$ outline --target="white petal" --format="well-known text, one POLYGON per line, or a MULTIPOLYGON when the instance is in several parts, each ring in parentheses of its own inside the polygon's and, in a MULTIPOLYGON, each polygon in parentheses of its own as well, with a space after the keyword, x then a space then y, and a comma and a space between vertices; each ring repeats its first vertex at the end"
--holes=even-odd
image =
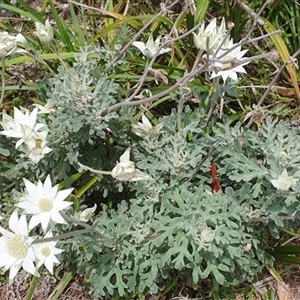
POLYGON ((67 223, 66 222, 62 217, 59 212, 55 211, 51 212, 51 219, 56 223, 63 224, 67 223))
POLYGON ((120 162, 129 162, 130 160, 130 147, 126 149, 126 150, 120 158, 120 162))
POLYGON ((9 284, 10 286, 13 282, 15 277, 19 270, 20 270, 21 266, 19 263, 18 265, 14 265, 10 267, 9 278, 9 284))
POLYGON ((26 257, 22 265, 22 266, 24 269, 24 270, 33 275, 38 277, 40 276, 35 267, 32 260, 27 258, 26 257))
POLYGON ((145 51, 146 47, 145 43, 136 41, 131 44, 136 47, 144 54, 144 49, 145 51))

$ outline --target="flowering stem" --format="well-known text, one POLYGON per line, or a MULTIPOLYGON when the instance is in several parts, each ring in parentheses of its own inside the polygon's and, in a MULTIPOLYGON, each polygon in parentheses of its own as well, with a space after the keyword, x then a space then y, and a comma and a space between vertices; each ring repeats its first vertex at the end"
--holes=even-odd
POLYGON ((182 115, 184 103, 184 97, 183 93, 181 93, 178 106, 178 113, 177 122, 178 132, 180 133, 182 130, 182 115))
POLYGON ((194 71, 196 68, 201 58, 203 51, 204 50, 199 50, 196 58, 191 71, 194 71))
POLYGON ((4 100, 5 84, 5 59, 3 56, 1 60, 2 62, 1 74, 2 80, 2 85, 1 94, 0 103, 0 107, 2 106, 3 98, 4 100))
POLYGON ((82 164, 79 162, 78 161, 78 165, 85 170, 88 170, 96 174, 107 175, 111 175, 111 172, 109 171, 103 171, 94 169, 82 164))
POLYGON ((27 294, 25 299, 27 300, 31 300, 35 291, 38 281, 38 277, 37 276, 33 276, 31 281, 29 289, 27 290, 27 294))
POLYGON ((261 212, 268 207, 269 204, 281 194, 277 191, 277 192, 272 195, 263 205, 260 209, 259 212, 259 213, 261 212))
POLYGON ((214 92, 211 100, 210 103, 211 104, 207 119, 208 120, 209 120, 211 116, 216 103, 216 98, 217 100, 218 93, 216 92, 219 87, 219 83, 220 77, 215 77, 217 78, 213 78, 213 82, 214 92))
POLYGON ((58 240, 67 238, 73 236, 80 235, 86 233, 90 233, 91 231, 91 229, 81 229, 83 230, 78 230, 70 232, 64 234, 58 235, 51 237, 38 239, 32 242, 32 244, 44 243, 53 241, 57 241, 58 240))

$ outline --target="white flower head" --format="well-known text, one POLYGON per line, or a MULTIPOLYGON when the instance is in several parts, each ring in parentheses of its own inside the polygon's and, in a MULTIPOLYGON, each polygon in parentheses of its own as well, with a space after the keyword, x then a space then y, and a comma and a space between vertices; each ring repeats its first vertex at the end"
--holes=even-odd
POLYGON ((97 205, 95 204, 93 207, 87 208, 82 211, 79 216, 79 220, 83 222, 87 222, 90 221, 94 214, 96 209, 97 209, 97 205))
MULTIPOLYGON (((63 252, 64 250, 57 248, 56 247, 57 242, 55 241, 51 241, 49 242, 37 243, 33 245, 33 250, 35 254, 37 261, 37 265, 38 269, 41 265, 45 265, 45 266, 50 273, 53 274, 53 265, 55 264, 59 264, 59 261, 56 256, 57 255, 63 252)), ((48 238, 53 236, 51 231, 49 231, 44 237, 44 238, 48 238)))
POLYGON ((119 180, 120 181, 133 181, 146 180, 151 178, 146 174, 135 168, 135 166, 134 162, 130 161, 130 148, 128 148, 120 158, 120 162, 114 167, 111 173, 111 176, 119 180))
MULTIPOLYGON (((222 76, 224 82, 229 78, 230 78, 235 81, 237 81, 238 77, 237 78, 237 73, 246 73, 246 71, 243 67, 243 66, 248 64, 250 61, 245 62, 244 64, 242 60, 241 60, 247 51, 248 50, 241 50, 241 46, 239 46, 234 49, 221 58, 221 62, 214 62, 212 66, 214 70, 213 71, 211 77, 212 78, 222 76), (236 62, 238 63, 235 67, 234 64, 236 62), (231 61, 229 62, 226 61, 231 61)), ((223 47, 217 52, 216 57, 217 59, 235 45, 232 40, 231 40, 226 43, 226 44, 223 49, 223 47)))
POLYGON ((34 163, 38 163, 45 155, 52 151, 52 149, 47 146, 48 141, 47 143, 46 139, 48 132, 46 131, 40 131, 42 132, 38 132, 33 135, 32 136, 30 140, 25 141, 25 142, 29 149, 30 150, 29 157, 34 163))
POLYGON ((28 228, 26 218, 23 214, 19 219, 18 216, 17 211, 14 211, 10 217, 9 222, 9 227, 12 232, 8 231, 0 226, 0 231, 2 235, 0 238, 0 268, 4 267, 4 270, 10 270, 9 277, 9 284, 12 284, 14 278, 22 266, 22 268, 26 271, 36 276, 40 276, 36 269, 34 265, 35 256, 31 245, 33 241, 33 238, 28 237, 28 228))
POLYGON ((51 41, 53 38, 53 29, 49 21, 49 19, 47 19, 44 26, 43 24, 39 22, 35 22, 36 31, 34 31, 34 34, 39 38, 41 42, 47 43, 51 41))
POLYGON ((217 49, 223 41, 223 40, 226 36, 227 32, 224 18, 222 18, 222 21, 220 27, 217 26, 217 20, 215 17, 209 24, 205 29, 204 22, 199 29, 197 34, 193 32, 194 38, 194 43, 197 49, 205 51, 207 49, 209 53, 213 54, 217 49), (208 50, 207 48, 208 45, 208 50))
POLYGON ((19 48, 19 45, 23 45, 26 44, 26 40, 23 35, 19 33, 15 36, 11 35, 8 32, 4 31, 0 32, 0 58, 5 58, 5 57, 13 54, 22 53, 26 53, 25 49, 19 48))
POLYGON ((23 114, 19 109, 14 106, 14 119, 7 116, 3 115, 2 127, 6 130, 0 132, 0 134, 10 137, 17 138, 21 138, 16 142, 16 149, 24 142, 29 141, 36 132, 46 125, 41 123, 36 124, 38 110, 36 107, 30 114, 28 109, 23 114))
POLYGON ((286 169, 284 169, 282 173, 282 174, 279 175, 277 179, 272 179, 271 182, 274 187, 278 190, 283 191, 287 191, 291 188, 294 187, 297 182, 297 180, 292 177, 288 176, 288 174, 286 169))
POLYGON ((147 117, 143 114, 142 115, 142 122, 138 122, 137 124, 132 125, 132 130, 135 134, 139 136, 143 136, 146 134, 155 135, 159 133, 163 126, 163 123, 161 123, 155 126, 152 126, 152 125, 147 117))
MULTIPOLYGON (((160 41, 161 36, 158 36, 156 40, 154 42, 152 34, 150 35, 148 40, 146 44, 145 43, 136 41, 132 43, 132 44, 140 50, 143 54, 145 56, 149 59, 150 59, 157 53, 159 48, 160 48, 160 41)), ((171 49, 169 48, 164 48, 160 49, 158 55, 171 51, 171 49)))
POLYGON ((60 211, 72 205, 72 202, 63 201, 72 193, 73 188, 68 189, 64 190, 58 191, 58 185, 52 187, 50 176, 48 175, 44 183, 44 185, 40 180, 36 186, 25 178, 24 177, 24 181, 26 189, 26 193, 17 206, 23 209, 28 214, 32 215, 31 219, 29 223, 29 227, 32 228, 40 224, 45 232, 51 219, 54 223, 59 223, 61 224, 66 223, 59 212, 60 211))

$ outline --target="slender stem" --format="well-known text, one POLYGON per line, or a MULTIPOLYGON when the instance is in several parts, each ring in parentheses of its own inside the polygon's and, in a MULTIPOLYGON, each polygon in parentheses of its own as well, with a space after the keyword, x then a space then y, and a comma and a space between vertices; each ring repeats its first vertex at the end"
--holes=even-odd
POLYGON ((178 132, 181 133, 182 129, 182 115, 184 104, 184 95, 185 94, 181 93, 178 106, 178 110, 177 121, 178 132))
POLYGON ((210 109, 208 113, 207 120, 209 120, 213 112, 216 102, 218 95, 218 93, 216 92, 219 87, 219 85, 220 77, 215 77, 217 78, 213 78, 213 84, 214 92, 212 98, 210 102, 210 109))
POLYGON ((2 107, 2 103, 4 98, 5 88, 5 57, 2 57, 1 61, 2 61, 1 75, 2 81, 1 97, 0 100, 0 107, 2 107))
POLYGON ((281 194, 277 191, 277 192, 272 195, 263 205, 260 209, 259 212, 259 213, 265 209, 266 209, 269 204, 281 194))
POLYGON ((199 50, 196 58, 191 71, 194 71, 196 69, 199 62, 203 53, 203 50, 199 50))
POLYGON ((82 164, 79 162, 78 161, 78 165, 85 170, 88 170, 96 174, 107 175, 111 175, 111 171, 103 171, 94 169, 82 164))
POLYGON ((91 229, 83 229, 81 230, 77 230, 63 234, 54 236, 52 237, 38 239, 32 242, 32 244, 45 243, 45 242, 58 241, 58 240, 68 238, 73 236, 80 235, 91 232, 91 229))
POLYGON ((31 300, 33 297, 33 295, 35 291, 38 281, 38 277, 37 276, 33 276, 31 281, 29 289, 27 290, 27 294, 25 299, 27 300, 31 300))
POLYGON ((190 79, 206 70, 205 66, 201 66, 200 68, 196 68, 196 70, 187 74, 183 77, 178 80, 174 85, 160 93, 150 97, 140 100, 134 101, 130 101, 130 102, 126 101, 112 105, 104 111, 102 112, 102 116, 112 111, 114 111, 124 106, 132 106, 136 105, 145 104, 153 101, 170 94, 172 92, 177 88, 181 86, 184 86, 190 79))

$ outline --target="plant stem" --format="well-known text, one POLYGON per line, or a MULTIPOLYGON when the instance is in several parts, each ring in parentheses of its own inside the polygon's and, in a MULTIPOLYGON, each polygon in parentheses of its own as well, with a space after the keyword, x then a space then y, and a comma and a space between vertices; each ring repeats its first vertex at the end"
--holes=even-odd
POLYGON ((217 78, 213 78, 213 82, 214 92, 211 100, 209 113, 208 114, 207 120, 209 120, 213 112, 216 102, 218 95, 218 93, 216 91, 218 90, 219 86, 220 77, 215 77, 217 78))
POLYGON ((5 86, 5 57, 2 57, 1 61, 2 61, 1 75, 2 79, 2 85, 1 94, 0 103, 0 107, 2 106, 3 98, 4 100, 5 86))
POLYGON ((80 235, 82 234, 91 232, 91 229, 84 229, 80 230, 77 230, 63 234, 54 236, 52 237, 38 239, 32 242, 32 244, 44 243, 46 242, 57 241, 61 239, 67 238, 73 236, 80 235))
POLYGON ((27 292, 27 294, 25 299, 27 300, 31 300, 33 296, 35 290, 38 282, 38 278, 37 276, 33 276, 31 281, 30 286, 27 292))
POLYGON ((177 125, 178 129, 178 133, 182 134, 181 133, 182 129, 182 115, 184 104, 184 93, 180 93, 179 98, 180 96, 178 107, 177 125))
POLYGON ((191 71, 194 71, 196 69, 199 62, 203 53, 203 50, 199 50, 196 58, 191 71))

